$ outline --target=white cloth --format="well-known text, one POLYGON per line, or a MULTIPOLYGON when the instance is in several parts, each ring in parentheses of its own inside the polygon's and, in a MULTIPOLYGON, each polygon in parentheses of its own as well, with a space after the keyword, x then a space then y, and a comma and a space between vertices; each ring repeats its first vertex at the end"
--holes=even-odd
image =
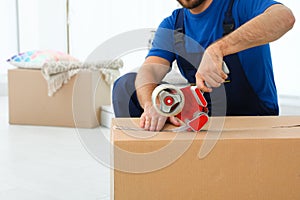
POLYGON ((110 61, 108 60, 95 63, 89 63, 72 61, 68 62, 48 62, 43 65, 41 70, 43 75, 47 82, 48 86, 48 96, 52 96, 57 91, 65 84, 75 75, 81 70, 98 71, 103 75, 104 79, 108 84, 112 84, 119 75, 119 68, 123 67, 123 61, 120 59, 110 61))

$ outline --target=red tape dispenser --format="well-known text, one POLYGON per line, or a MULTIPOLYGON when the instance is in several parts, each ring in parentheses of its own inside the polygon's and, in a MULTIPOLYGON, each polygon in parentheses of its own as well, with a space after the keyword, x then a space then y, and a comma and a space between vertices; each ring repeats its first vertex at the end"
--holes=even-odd
POLYGON ((208 113, 207 102, 204 97, 202 92, 195 86, 190 86, 184 87, 179 89, 179 88, 173 85, 169 84, 163 84, 156 87, 152 93, 152 99, 153 105, 157 112, 162 115, 170 117, 171 116, 175 116, 179 119, 184 123, 180 130, 185 130, 200 131, 209 120, 208 113))

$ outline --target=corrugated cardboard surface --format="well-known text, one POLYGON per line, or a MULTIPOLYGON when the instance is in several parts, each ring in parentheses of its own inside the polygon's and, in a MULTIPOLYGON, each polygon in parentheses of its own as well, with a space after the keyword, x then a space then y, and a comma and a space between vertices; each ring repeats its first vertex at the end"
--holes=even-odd
MULTIPOLYGON (((207 139, 206 137, 210 132, 203 131, 199 133, 183 133, 161 132, 153 134, 141 131, 133 131, 112 129, 112 138, 115 146, 113 163, 120 169, 113 171, 112 181, 114 182, 112 194, 115 200, 124 199, 141 199, 145 200, 149 199, 195 199, 208 200, 241 199, 245 200, 268 199, 276 200, 289 199, 300 199, 300 127, 300 117, 227 117, 224 121, 224 126, 219 139, 210 153, 201 160, 198 155, 201 147, 207 139), (134 157, 126 157, 115 150, 118 148, 139 154, 143 153, 156 152, 172 142, 180 148, 185 143, 190 143, 190 138, 194 138, 188 149, 176 160, 168 165, 157 170, 144 173, 131 173, 120 170, 122 166, 129 171, 143 168, 148 169, 149 164, 147 160, 140 164, 141 160, 134 157), (143 132, 148 138, 141 139, 143 132), (174 141, 178 134, 182 136, 174 141)), ((113 126, 127 126, 136 127, 139 119, 114 119, 113 126)))
POLYGON ((74 77, 51 97, 48 96, 47 82, 43 77, 40 70, 16 69, 8 70, 9 100, 9 123, 12 124, 33 125, 56 126, 60 126, 86 128, 92 128, 99 125, 99 109, 101 105, 108 104, 110 103, 110 87, 101 79, 99 79, 100 75, 98 72, 81 72, 74 77))

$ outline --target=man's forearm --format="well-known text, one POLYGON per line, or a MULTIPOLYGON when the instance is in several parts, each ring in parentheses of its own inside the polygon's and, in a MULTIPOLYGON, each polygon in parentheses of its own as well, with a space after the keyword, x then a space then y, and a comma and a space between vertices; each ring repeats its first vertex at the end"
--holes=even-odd
POLYGON ((164 61, 158 60, 156 60, 160 58, 150 58, 147 63, 147 60, 140 69, 137 75, 135 83, 137 95, 140 104, 144 109, 146 105, 151 105, 152 100, 151 99, 152 92, 157 85, 161 82, 164 76, 165 76, 169 69, 169 63, 164 61), (162 63, 150 63, 149 60, 153 62, 159 61, 162 63))
POLYGON ((157 84, 150 70, 149 70, 142 66, 137 75, 137 77, 135 83, 137 96, 140 103, 141 107, 145 108, 145 104, 147 104, 151 102, 151 96, 152 92, 156 86, 157 84))
POLYGON ((137 95, 139 102, 141 106, 141 107, 145 109, 147 106, 151 106, 152 105, 152 101, 151 98, 152 92, 155 88, 158 85, 156 84, 149 84, 145 85, 139 88, 137 88, 137 95))
POLYGON ((283 35, 294 26, 295 19, 291 11, 286 7, 280 4, 276 4, 267 9, 265 12, 253 19, 246 23, 230 34, 221 39, 212 45, 211 46, 212 48, 216 47, 221 51, 223 56, 229 55, 249 48, 265 44, 274 41, 279 38, 283 35))

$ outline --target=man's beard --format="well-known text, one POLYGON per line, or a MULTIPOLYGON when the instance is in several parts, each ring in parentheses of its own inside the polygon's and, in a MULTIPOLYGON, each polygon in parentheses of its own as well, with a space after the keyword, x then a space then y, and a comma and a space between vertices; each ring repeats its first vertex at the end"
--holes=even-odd
POLYGON ((200 5, 205 1, 207 0, 177 0, 184 8, 191 9, 198 7, 200 5))

